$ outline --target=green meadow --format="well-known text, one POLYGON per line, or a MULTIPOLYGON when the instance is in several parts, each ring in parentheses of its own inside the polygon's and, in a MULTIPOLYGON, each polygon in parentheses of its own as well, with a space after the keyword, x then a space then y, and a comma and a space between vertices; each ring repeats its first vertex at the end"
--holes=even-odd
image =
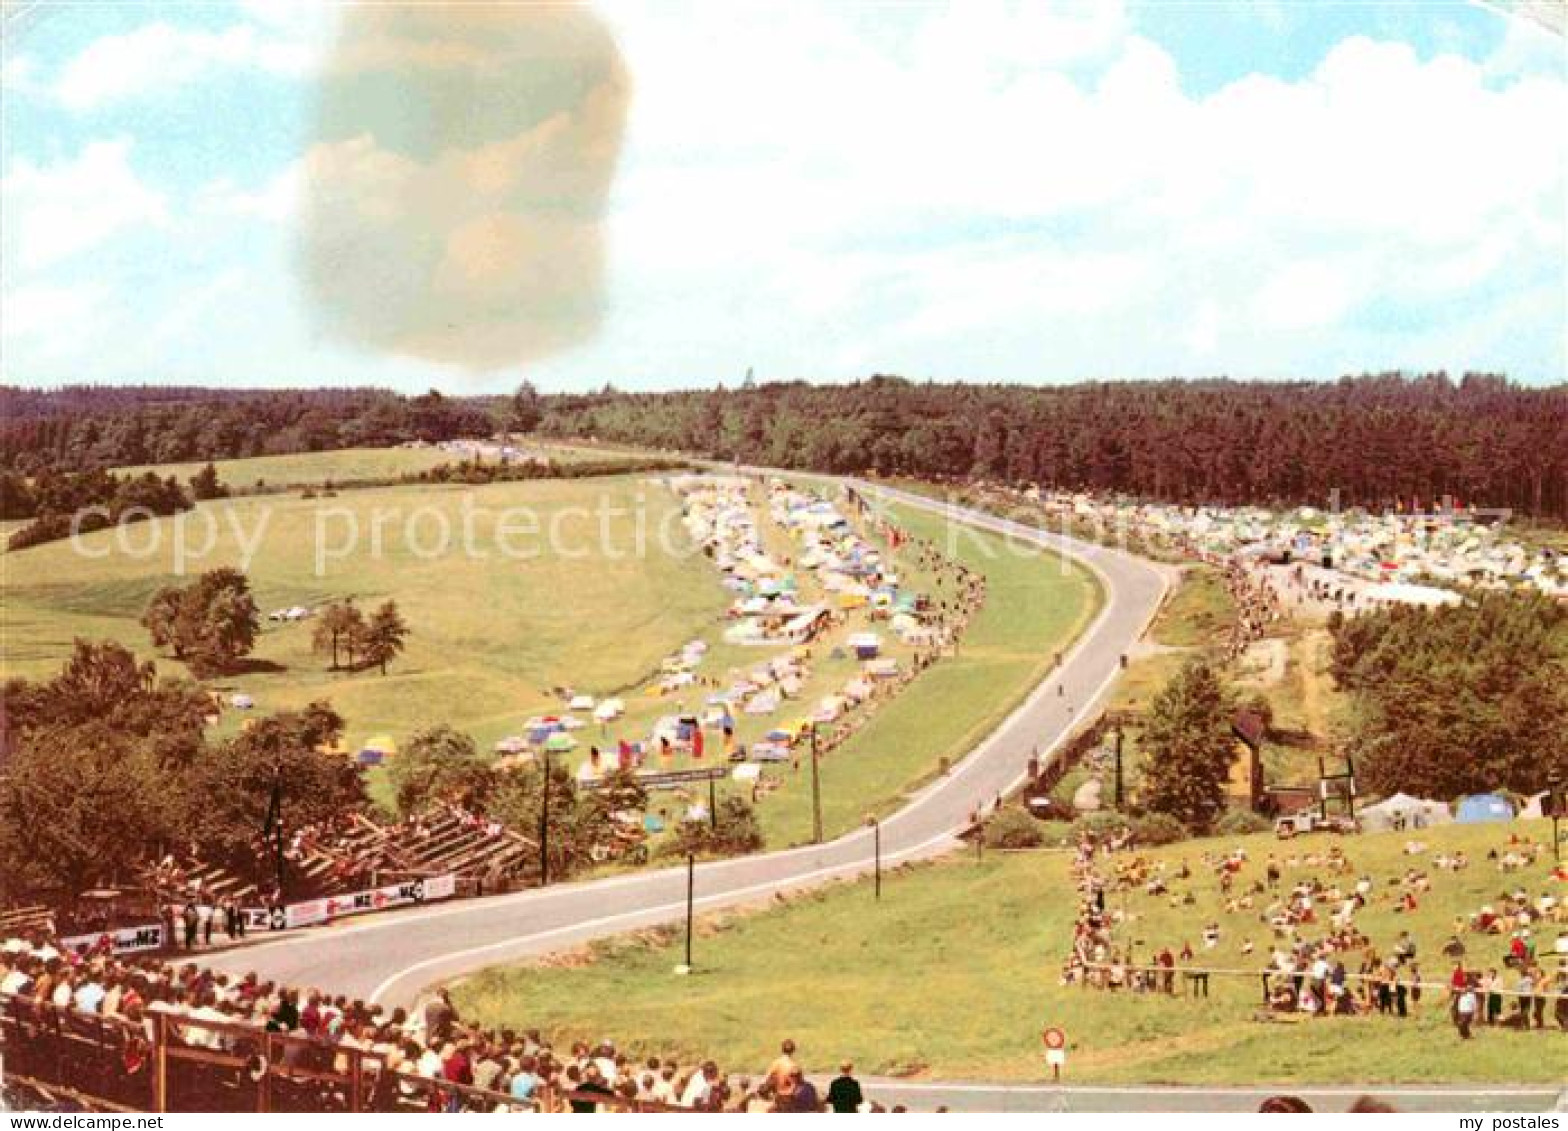
MULTIPOLYGON (((644 681, 667 652, 712 626, 727 600, 714 572, 648 538, 649 553, 633 553, 638 526, 632 510, 642 500, 650 530, 679 511, 673 495, 638 478, 503 483, 479 487, 422 485, 353 491, 325 499, 267 496, 209 502, 189 514, 84 536, 79 549, 67 540, 5 555, 0 618, 0 657, 6 675, 43 676, 56 668, 76 637, 115 639, 152 658, 154 652, 137 618, 157 588, 180 580, 182 530, 186 576, 220 566, 246 566, 261 611, 352 598, 363 607, 394 598, 412 630, 406 653, 388 672, 335 672, 311 649, 312 622, 266 622, 246 671, 210 685, 253 695, 258 712, 297 707, 327 697, 349 721, 349 744, 385 732, 401 740, 422 726, 444 721, 472 732, 484 750, 532 714, 559 708, 549 689, 566 685, 601 696, 644 681)), ((183 668, 167 656, 158 659, 165 672, 183 668)), ((226 711, 223 726, 237 726, 240 712, 226 711)))
MULTIPOLYGON (((461 463, 465 455, 432 447, 394 447, 386 448, 356 448, 214 461, 220 481, 238 492, 263 487, 291 487, 383 479, 421 472, 443 464, 461 463)), ((617 453, 600 453, 588 448, 526 441, 519 444, 523 450, 540 452, 563 464, 590 459, 613 459, 617 453)), ((150 470, 161 477, 174 476, 183 483, 206 465, 201 461, 133 466, 116 469, 119 474, 139 475, 150 470)))
MULTIPOLYGON (((1210 998, 1120 993, 1060 984, 1077 906, 1066 853, 1041 851, 958 856, 901 869, 886 877, 880 903, 869 881, 841 884, 750 911, 707 915, 699 921, 691 976, 675 976, 683 945, 675 929, 615 938, 540 964, 487 971, 456 986, 459 1009, 488 1023, 541 1028, 560 1046, 573 1039, 598 1040, 608 1033, 635 1055, 671 1055, 687 1063, 711 1056, 727 1071, 762 1071, 786 1035, 798 1043, 807 1066, 822 1071, 848 1057, 866 1074, 1027 1082, 1046 1078, 1039 1032, 1059 1025, 1070 1038, 1066 1080, 1087 1083, 1275 1084, 1514 1083, 1562 1081, 1568 1036, 1559 1031, 1483 1030, 1469 1043, 1457 1039, 1441 990, 1429 990, 1410 1016, 1270 1020, 1260 1014, 1260 979, 1254 974, 1213 978, 1210 998)), ((1442 983, 1449 968, 1440 954, 1457 918, 1513 889, 1563 894, 1547 859, 1524 871, 1501 875, 1485 854, 1515 832, 1546 840, 1549 821, 1426 829, 1418 835, 1429 851, 1419 860, 1403 852, 1410 834, 1365 835, 1340 842, 1358 873, 1371 874, 1377 893, 1356 922, 1384 952, 1404 928, 1415 937, 1424 980, 1442 983), (1434 885, 1414 913, 1397 913, 1388 881, 1413 866, 1428 870, 1434 885), (1431 867, 1431 854, 1461 849, 1473 862, 1455 874, 1431 867)), ((1131 916, 1117 938, 1137 944, 1140 961, 1189 940, 1208 965, 1256 970, 1265 962, 1272 938, 1258 911, 1227 913, 1202 855, 1244 846, 1249 854, 1237 891, 1260 879, 1269 852, 1281 858, 1286 884, 1314 872, 1304 857, 1328 848, 1322 837, 1282 844, 1267 836, 1179 843, 1147 855, 1193 866, 1193 905, 1172 906, 1169 897, 1112 894, 1109 905, 1131 916), (1222 926, 1218 948, 1204 951, 1200 931, 1211 920, 1222 926)), ((1470 964, 1500 968, 1504 939, 1466 934, 1470 964)), ((1540 930, 1540 945, 1549 951, 1555 930, 1540 930)))

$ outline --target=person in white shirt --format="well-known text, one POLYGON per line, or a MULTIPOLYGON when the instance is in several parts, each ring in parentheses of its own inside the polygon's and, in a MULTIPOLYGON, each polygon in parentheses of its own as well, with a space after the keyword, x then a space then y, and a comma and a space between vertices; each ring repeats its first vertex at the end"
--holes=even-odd
POLYGON ((651 1090, 653 1100, 666 1105, 675 1105, 678 1101, 675 1085, 675 1069, 673 1065, 666 1063, 659 1077, 654 1083, 651 1090))
POLYGON ((418 1075, 430 1079, 441 1079, 443 1059, 439 1052, 432 1048, 426 1046, 414 1066, 414 1072, 418 1075))
POLYGON ((96 976, 89 974, 81 983, 74 995, 74 1006, 79 1012, 93 1014, 98 1012, 106 992, 96 976))
POLYGON ((592 1061, 598 1068, 606 1085, 613 1088, 618 1083, 618 1067, 615 1060, 613 1045, 608 1041, 601 1043, 595 1054, 592 1061))
POLYGON ((31 976, 22 965, 18 964, 0 979, 0 995, 22 995, 32 984, 33 980, 31 976))
POLYGON ((713 1081, 717 1078, 717 1066, 710 1061, 703 1064, 701 1068, 693 1072, 681 1097, 681 1107, 694 1108, 706 1104, 711 1094, 713 1081))

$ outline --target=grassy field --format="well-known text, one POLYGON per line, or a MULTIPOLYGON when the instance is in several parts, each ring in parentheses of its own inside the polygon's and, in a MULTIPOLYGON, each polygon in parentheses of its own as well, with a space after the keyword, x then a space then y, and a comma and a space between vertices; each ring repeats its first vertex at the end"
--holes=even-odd
POLYGON ((1151 629, 1150 637, 1159 645, 1175 648, 1208 648, 1223 643, 1235 623, 1236 608, 1219 570, 1208 565, 1192 565, 1183 570, 1181 583, 1174 591, 1151 629))
MULTIPOLYGON (((260 486, 275 487, 314 485, 388 478, 464 461, 464 454, 431 447, 417 448, 394 447, 345 449, 214 461, 221 482, 236 490, 248 490, 260 486)), ((530 450, 538 450, 563 463, 594 459, 614 458, 615 453, 599 453, 583 447, 528 443, 523 446, 530 450)), ((205 465, 203 461, 136 466, 116 469, 119 474, 140 474, 150 470, 162 477, 172 475, 184 483, 205 465)))
MULTIPOLYGON (((221 482, 237 490, 247 490, 259 486, 292 486, 393 476, 422 471, 456 459, 453 454, 433 448, 394 448, 348 449, 213 461, 221 482)), ((162 478, 172 475, 184 483, 205 465, 202 461, 135 466, 117 469, 117 473, 138 475, 151 470, 162 478)))
MULTIPOLYGON (((671 974, 681 952, 674 932, 649 932, 606 942, 550 964, 485 972, 456 988, 463 1015, 512 1026, 538 1026, 558 1042, 611 1036, 637 1053, 716 1058, 724 1069, 754 1073, 765 1066, 784 1035, 799 1042, 807 1066, 823 1070, 847 1056, 865 1073, 1015 1081, 1042 1078, 1039 1032, 1046 1025, 1061 1025, 1070 1037, 1067 1079, 1078 1082, 1263 1083, 1525 1082, 1562 1080, 1564 1037, 1560 1032, 1485 1031, 1468 1044, 1458 1041, 1436 990, 1405 1020, 1372 1016, 1279 1023, 1255 1019, 1261 989, 1257 977, 1216 978, 1209 999, 1107 993, 1059 983, 1060 964, 1070 946, 1075 900, 1064 853, 1027 853, 955 858, 899 871, 886 880, 880 905, 867 882, 837 886, 762 910, 706 918, 695 945, 696 971, 687 978, 671 974)), ((1440 982, 1447 971, 1439 952, 1455 916, 1473 911, 1505 888, 1564 893, 1543 864, 1502 878, 1484 856, 1514 831, 1549 836, 1549 822, 1424 830, 1429 851, 1464 849, 1474 861, 1466 872, 1444 873, 1403 854, 1406 834, 1367 835, 1342 843, 1356 870, 1373 876, 1379 893, 1357 922, 1386 951, 1402 928, 1413 931, 1426 979, 1440 982), (1435 884, 1416 913, 1395 914, 1385 881, 1413 865, 1428 867, 1435 884)), ((1161 946, 1190 940, 1211 965, 1257 969, 1271 942, 1256 913, 1221 911, 1217 885, 1200 856, 1244 845, 1250 856, 1237 889, 1260 877, 1269 852, 1281 857, 1287 883, 1312 871, 1289 857, 1326 848, 1323 839, 1284 845, 1266 837, 1178 844, 1149 855, 1193 865, 1195 905, 1173 908, 1164 897, 1111 897, 1132 919, 1120 938, 1139 941, 1144 961, 1161 946), (1202 952, 1198 935, 1210 919, 1221 923, 1220 947, 1202 952), (1259 946, 1250 958, 1239 951, 1245 937, 1259 946)), ((1502 942, 1466 935, 1472 962, 1498 966, 1502 942)))

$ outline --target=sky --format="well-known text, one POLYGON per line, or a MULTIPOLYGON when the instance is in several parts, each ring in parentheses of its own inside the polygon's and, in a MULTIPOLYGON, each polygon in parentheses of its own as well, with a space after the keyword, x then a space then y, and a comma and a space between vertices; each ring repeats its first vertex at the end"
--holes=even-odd
MULTIPOLYGON (((525 377, 547 391, 692 387, 759 379, 845 380, 868 375, 1034 383, 1175 376, 1318 377, 1388 369, 1500 370, 1533 385, 1568 380, 1568 72, 1562 38, 1474 3, 1114 2, 903 4, 656 0, 589 7, 608 34, 614 100, 523 111, 510 148, 445 134, 464 118, 431 112, 422 152, 397 149, 406 122, 370 112, 338 83, 354 14, 322 3, 249 1, 193 4, 16 4, 5 30, 0 138, 0 381, 24 385, 143 382, 237 386, 363 385, 503 392, 525 377), (560 119, 598 127, 564 144, 593 153, 560 178, 536 140, 560 119), (566 185, 581 207, 573 229, 539 225, 542 195, 566 185), (541 278, 572 300, 567 330, 532 333, 552 309, 541 278), (488 204, 496 182, 523 194, 488 204)), ((458 64, 457 34, 401 25, 410 77, 458 64)), ((558 60, 529 91, 480 84, 486 105, 566 98, 558 60)), ((493 74, 532 73, 513 58, 493 74)))

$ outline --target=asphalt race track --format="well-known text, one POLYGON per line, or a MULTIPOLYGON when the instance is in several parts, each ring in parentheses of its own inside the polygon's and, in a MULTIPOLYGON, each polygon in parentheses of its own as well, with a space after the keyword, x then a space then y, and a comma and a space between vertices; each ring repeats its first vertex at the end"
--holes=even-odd
MULTIPOLYGON (((233 972, 256 971, 266 977, 393 1005, 411 1005, 425 988, 486 967, 575 945, 584 941, 683 918, 686 892, 686 869, 677 867, 392 913, 299 933, 212 956, 213 967, 233 972)), ((948 852, 978 806, 1018 785, 1034 752, 1045 758, 1068 733, 1074 720, 1089 714, 1114 681, 1122 655, 1141 636, 1167 592, 1167 572, 1144 559, 911 494, 857 483, 860 491, 943 514, 968 525, 1008 535, 1020 543, 1052 548, 1089 566, 1099 576, 1104 600, 1097 618, 1065 655, 1062 665, 973 752, 882 823, 884 866, 948 852)), ((695 884, 697 910, 704 911, 760 900, 779 892, 870 872, 873 840, 869 830, 857 830, 828 843, 698 865, 695 884)))

